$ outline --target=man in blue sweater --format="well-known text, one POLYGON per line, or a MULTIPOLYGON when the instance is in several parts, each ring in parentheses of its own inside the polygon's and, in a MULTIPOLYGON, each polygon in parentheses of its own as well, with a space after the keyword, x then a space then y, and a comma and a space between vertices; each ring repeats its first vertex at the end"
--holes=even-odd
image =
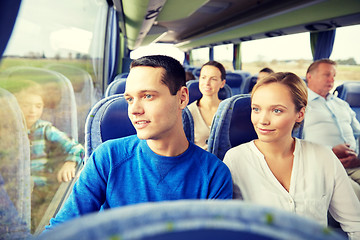
POLYGON ((128 115, 138 134, 136 135, 108 141, 99 146, 88 159, 85 167, 75 185, 71 194, 62 208, 46 228, 49 229, 58 224, 81 215, 110 208, 145 202, 186 199, 232 199, 232 183, 230 171, 217 157, 189 142, 184 133, 182 122, 182 110, 187 106, 189 98, 188 90, 185 83, 185 72, 181 64, 176 60, 170 57, 157 55, 158 56, 146 56, 132 62, 129 75, 126 84, 125 97, 128 103, 128 115))

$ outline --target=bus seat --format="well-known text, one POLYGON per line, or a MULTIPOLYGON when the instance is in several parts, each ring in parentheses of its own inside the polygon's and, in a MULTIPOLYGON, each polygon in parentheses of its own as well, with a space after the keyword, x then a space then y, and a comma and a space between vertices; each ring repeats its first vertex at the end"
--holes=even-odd
POLYGON ((4 186, 4 181, 0 173, 0 213, 1 211, 0 220, 0 239, 32 239, 29 228, 24 220, 20 216, 13 202, 10 198, 4 186))
POLYGON ((184 66, 185 71, 193 72, 193 70, 197 67, 191 66, 187 65, 189 66, 184 66))
MULTIPOLYGON (((30 145, 26 130, 26 125, 20 108, 15 97, 10 93, 4 89, 0 88, 0 160, 0 174, 3 180, 2 184, 8 196, 17 210, 18 215, 26 225, 29 230, 30 228, 31 191, 30 180, 30 145)), ((0 198, 0 205, 5 204, 5 200, 2 195, 0 198)), ((0 212, 0 220, 1 218, 4 212, 0 212)))
POLYGON ((74 91, 71 83, 69 79, 60 73, 51 70, 32 67, 13 67, 4 71, 2 77, 6 82, 4 88, 11 87, 11 83, 14 82, 24 80, 30 80, 38 83, 42 86, 46 93, 44 101, 45 105, 43 110, 42 119, 50 122, 60 130, 66 133, 75 140, 78 141, 77 118, 77 111, 74 91))
MULTIPOLYGON (((189 104, 201 98, 202 96, 202 94, 199 89, 199 80, 191 80, 186 83, 186 84, 189 90, 189 104)), ((226 83, 222 89, 221 88, 218 94, 219 98, 219 99, 223 100, 232 96, 233 95, 230 87, 229 87, 226 83)))
MULTIPOLYGON (((136 134, 136 131, 128 117, 128 104, 123 95, 124 94, 116 94, 104 98, 94 105, 90 112, 86 121, 85 127, 86 131, 85 136, 85 159, 86 161, 93 151, 102 143, 108 140, 136 134)), ((183 113, 184 121, 183 119, 184 129, 186 135, 190 141, 193 141, 193 128, 191 124, 192 118, 190 120, 191 115, 188 109, 186 114, 184 109, 183 113)))
POLYGON ((105 93, 105 97, 107 97, 116 94, 123 94, 125 92, 126 82, 126 78, 120 77, 115 77, 114 81, 111 82, 108 86, 105 93))
POLYGON ((154 202, 135 204, 96 213, 92 213, 69 221, 62 224, 52 230, 40 235, 39 240, 48 239, 56 240, 65 239, 131 239, 154 240, 178 240, 182 239, 193 240, 203 239, 212 240, 225 239, 229 240, 242 239, 306 239, 329 240, 343 240, 342 236, 312 220, 296 214, 277 209, 237 200, 179 200, 175 201, 154 202))
POLYGON ((129 74, 129 72, 123 72, 125 73, 118 74, 114 79, 114 80, 122 78, 127 78, 129 74))
POLYGON ((87 160, 90 155, 100 144, 108 140, 112 139, 119 138, 131 135, 136 134, 136 131, 128 117, 128 104, 122 94, 116 94, 100 100, 91 110, 87 118, 85 126, 86 131, 85 134, 85 160, 87 160))
POLYGON ((226 152, 231 148, 236 146, 250 141, 257 138, 257 136, 252 124, 251 119, 251 102, 250 95, 246 94, 242 95, 236 95, 221 102, 218 109, 211 127, 211 130, 208 142, 208 151, 209 151, 216 155, 219 159, 223 160, 226 152))
POLYGON ((200 73, 201 72, 201 68, 199 67, 195 67, 192 71, 193 75, 197 78, 195 79, 199 79, 200 73))
POLYGON ((78 139, 80 143, 84 143, 85 123, 87 115, 91 108, 96 102, 94 92, 93 80, 89 73, 82 69, 74 66, 62 64, 53 64, 46 67, 49 69, 60 73, 67 77, 70 80, 73 87, 77 109, 78 131, 78 139))
POLYGON ((360 82, 347 82, 340 85, 335 89, 334 93, 338 92, 338 97, 346 101, 350 106, 356 114, 356 118, 360 121, 360 82))
POLYGON ((241 92, 242 94, 246 94, 251 93, 252 89, 256 83, 258 78, 256 73, 256 75, 250 76, 245 79, 244 80, 241 87, 241 92))
POLYGON ((230 72, 226 74, 226 84, 231 88, 233 95, 236 95, 241 93, 241 87, 244 80, 244 79, 243 75, 234 72, 230 72))
POLYGON ((245 79, 251 76, 250 72, 242 70, 235 70, 232 72, 240 74, 243 76, 244 80, 245 79))
POLYGON ((192 115, 189 109, 187 107, 183 110, 182 115, 182 121, 184 130, 187 137, 189 141, 194 142, 194 123, 192 115))

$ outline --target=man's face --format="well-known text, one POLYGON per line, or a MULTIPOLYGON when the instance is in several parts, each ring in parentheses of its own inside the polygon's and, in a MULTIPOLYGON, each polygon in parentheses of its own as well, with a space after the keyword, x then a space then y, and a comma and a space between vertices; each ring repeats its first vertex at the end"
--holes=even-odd
POLYGON ((179 130, 176 126, 182 126, 181 112, 184 107, 181 100, 181 90, 175 95, 171 95, 168 86, 161 82, 162 77, 165 71, 163 68, 156 68, 144 66, 139 66, 131 69, 128 77, 126 83, 125 97, 128 103, 128 115, 137 132, 138 137, 141 139, 149 139, 153 140, 166 139, 170 139, 175 136, 179 130))
POLYGON ((307 73, 308 86, 311 90, 323 97, 325 98, 333 87, 334 85, 334 78, 336 74, 336 69, 334 65, 326 63, 320 63, 317 68, 311 72, 307 73))

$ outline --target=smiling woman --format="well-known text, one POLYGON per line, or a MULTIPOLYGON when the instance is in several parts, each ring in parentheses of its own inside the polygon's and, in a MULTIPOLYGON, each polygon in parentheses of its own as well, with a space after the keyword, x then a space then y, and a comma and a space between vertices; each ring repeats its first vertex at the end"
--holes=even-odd
POLYGON ((353 239, 360 237, 360 204, 351 186, 346 173, 340 162, 329 148, 292 137, 292 130, 303 120, 307 103, 307 89, 304 81, 294 74, 278 72, 267 77, 260 79, 254 87, 251 97, 252 112, 251 119, 259 139, 231 148, 226 154, 224 160, 231 172, 234 184, 234 197, 262 205, 270 206, 308 217, 322 224, 326 224, 328 210, 337 221, 341 222, 343 230, 353 239), (309 188, 308 182, 313 186, 309 188))

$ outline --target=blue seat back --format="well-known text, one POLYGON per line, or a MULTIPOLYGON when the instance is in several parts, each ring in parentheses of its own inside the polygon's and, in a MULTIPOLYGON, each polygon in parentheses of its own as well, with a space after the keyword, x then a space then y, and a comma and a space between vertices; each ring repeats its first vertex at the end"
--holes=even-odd
POLYGON ((247 71, 241 70, 234 70, 234 73, 241 74, 243 77, 245 79, 251 76, 251 73, 247 71))
POLYGON ((208 143, 208 150, 214 154, 222 160, 229 149, 236 146, 250 141, 257 138, 257 136, 252 124, 251 119, 251 102, 250 95, 246 94, 247 95, 236 95, 221 102, 218 109, 211 127, 211 130, 208 143))
POLYGON ((354 111, 359 122, 360 120, 360 82, 347 82, 341 85, 340 85, 336 88, 334 92, 338 92, 338 97, 346 101, 354 111))
POLYGON ((197 67, 191 66, 187 65, 189 66, 184 66, 185 71, 193 72, 193 70, 197 67))
POLYGON ((107 97, 116 94, 123 94, 125 92, 126 82, 126 78, 118 78, 116 77, 113 82, 110 83, 107 88, 105 93, 105 97, 107 97))
POLYGON ((201 72, 201 68, 199 67, 195 67, 192 71, 193 75, 197 78, 195 79, 199 79, 200 73, 201 72))
POLYGON ((182 115, 182 121, 184 130, 187 137, 189 141, 194 142, 194 123, 192 115, 188 108, 187 107, 183 110, 182 115))
MULTIPOLYGON (((0 186, 4 191, 4 196, 0 196, 0 205, 5 204, 7 200, 2 198, 4 197, 9 198, 17 211, 16 215, 20 218, 27 228, 30 229, 31 190, 30 183, 30 145, 26 130, 26 125, 20 108, 15 97, 10 93, 0 87, 0 172, 1 180, 0 186)), ((1 218, 2 220, 8 216, 7 213, 12 214, 8 208, 5 212, 1 212, 1 218)), ((1 229, 2 222, 0 222, 0 227, 1 229)), ((0 230, 0 237, 2 232, 0 230)))
POLYGON ((129 74, 129 72, 123 72, 125 73, 118 74, 114 79, 114 80, 122 78, 127 78, 129 74))
MULTIPOLYGON (((115 94, 99 101, 91 110, 88 116, 85 127, 86 131, 85 138, 85 159, 86 161, 93 151, 102 143, 108 140, 124 137, 135 134, 137 133, 128 116, 128 104, 122 94, 115 94)), ((189 140, 193 141, 194 137, 193 128, 193 121, 189 110, 186 108, 183 112, 183 118, 184 130, 189 140)))
POLYGON ((226 74, 226 84, 231 88, 233 95, 236 95, 241 93, 241 87, 244 80, 244 78, 242 74, 233 72, 230 72, 226 74))
POLYGON ((282 239, 305 239, 328 240, 341 240, 345 239, 334 231, 325 231, 324 226, 308 218, 282 210, 234 200, 181 200, 175 201, 145 203, 116 208, 83 216, 64 223, 40 236, 38 240, 49 239, 55 240, 66 239, 130 239, 153 240, 178 240, 182 239, 191 240, 205 239, 210 240, 227 239, 225 240, 248 239, 252 240, 257 239, 269 240, 282 239))
POLYGON ((113 139, 119 138, 131 135, 136 134, 136 131, 128 117, 128 105, 125 99, 122 94, 117 94, 105 98, 99 101, 91 110, 87 118, 85 126, 86 131, 85 136, 85 161, 89 157, 94 150, 102 143, 108 140, 113 139))
MULTIPOLYGON (((189 90, 189 104, 201 98, 202 96, 202 94, 199 89, 199 80, 191 80, 186 83, 186 84, 189 90)), ((230 87, 229 87, 226 83, 222 89, 221 88, 218 94, 219 99, 223 100, 232 96, 233 95, 230 87)))
POLYGON ((258 78, 257 75, 253 75, 255 76, 250 76, 246 78, 243 82, 242 86, 241 87, 241 92, 242 94, 246 94, 251 93, 252 90, 257 81, 258 78))

